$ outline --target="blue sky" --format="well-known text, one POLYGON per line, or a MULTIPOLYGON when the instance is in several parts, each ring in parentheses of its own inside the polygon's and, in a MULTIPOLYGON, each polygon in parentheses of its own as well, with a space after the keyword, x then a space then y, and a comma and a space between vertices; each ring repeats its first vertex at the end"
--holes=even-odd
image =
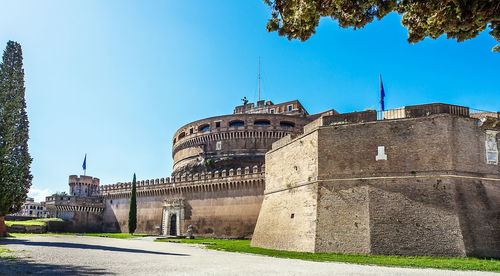
POLYGON ((38 199, 51 192, 68 190, 67 179, 69 174, 82 174, 83 156, 87 153, 88 175, 99 177, 102 184, 130 181, 135 171, 139 180, 170 176, 172 166, 171 147, 173 133, 182 125, 201 118, 231 113, 244 95, 254 102, 257 97, 258 56, 262 61, 262 98, 278 102, 299 99, 311 114, 331 108, 344 112, 373 108, 378 109, 378 73, 382 74, 386 95, 386 108, 433 102, 445 102, 488 110, 500 110, 500 54, 490 52, 496 41, 484 32, 474 39, 461 43, 442 37, 436 40, 427 39, 417 44, 407 44, 407 30, 401 26, 399 15, 393 14, 360 30, 342 29, 329 18, 322 19, 315 35, 308 42, 290 41, 264 29, 270 12, 262 0, 248 1, 111 1, 88 0, 82 1, 7 1, 1 0, 2 14, 0 18, 0 45, 3 50, 8 40, 20 42, 23 49, 28 111, 30 123, 30 151, 33 157, 32 172, 34 177, 31 195, 38 199))

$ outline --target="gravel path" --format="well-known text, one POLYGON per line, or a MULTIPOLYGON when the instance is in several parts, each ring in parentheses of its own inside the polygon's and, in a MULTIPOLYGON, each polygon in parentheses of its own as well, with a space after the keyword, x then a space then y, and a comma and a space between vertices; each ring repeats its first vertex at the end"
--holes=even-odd
POLYGON ((247 254, 232 253, 205 249, 198 245, 166 243, 155 243, 150 239, 138 239, 128 240, 108 238, 73 236, 33 236, 14 239, 6 239, 0 240, 0 245, 4 245, 11 250, 15 250, 20 258, 12 260, 0 259, 0 275, 143 275, 335 275, 477 275, 500 275, 495 273, 450 271, 445 270, 394 268, 338 263, 326 263, 276 258, 247 254))

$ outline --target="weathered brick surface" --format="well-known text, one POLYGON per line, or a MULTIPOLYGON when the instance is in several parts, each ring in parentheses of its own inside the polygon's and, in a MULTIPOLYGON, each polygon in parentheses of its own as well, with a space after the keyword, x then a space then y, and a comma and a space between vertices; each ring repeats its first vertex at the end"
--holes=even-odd
POLYGON ((318 127, 286 144, 275 147, 266 156, 266 193, 285 188, 289 190, 266 195, 253 239, 252 245, 270 248, 305 251, 409 255, 465 256, 500 256, 500 165, 486 164, 485 145, 485 130, 478 126, 478 119, 446 114, 439 114, 426 117, 318 127), (317 199, 316 217, 312 216, 310 229, 315 229, 314 248, 303 245, 302 235, 307 229, 293 228, 283 220, 273 217, 277 209, 291 206, 300 199, 317 199), (387 160, 375 160, 380 146, 384 146, 387 160), (316 137, 311 148, 304 147, 307 137, 316 137), (312 183, 317 175, 318 186, 306 183, 310 172, 312 183), (285 243, 282 232, 288 239, 285 243), (306 174, 301 167, 308 168, 306 174))
POLYGON ((301 251, 314 252, 315 248, 316 219, 317 199, 317 185, 313 184, 266 195, 262 205, 258 220, 252 240, 251 245, 259 247, 293 251, 301 251))
POLYGON ((265 196, 252 241, 252 246, 300 251, 314 251, 315 245, 314 241, 317 200, 317 187, 314 183, 317 177, 317 133, 313 132, 302 136, 293 147, 287 147, 288 151, 270 151, 266 156, 266 164, 273 164, 270 169, 266 169, 266 183, 265 196), (294 190, 289 188, 300 186, 294 190))
POLYGON ((317 179, 318 171, 317 159, 318 153, 317 154, 318 132, 313 132, 304 135, 294 142, 292 146, 286 146, 286 150, 278 150, 280 151, 271 150, 266 156, 266 164, 273 164, 268 169, 266 166, 266 186, 265 193, 276 191, 311 182, 317 179))
MULTIPOLYGON (((182 232, 185 233, 188 225, 192 225, 195 236, 216 237, 250 238, 256 223, 263 197, 263 186, 256 186, 243 189, 236 189, 199 193, 176 194, 165 196, 157 196, 137 197, 137 207, 138 211, 136 233, 161 234, 164 200, 171 198, 183 198, 185 202, 185 215, 182 232)), ((103 215, 104 231, 128 232, 129 198, 115 198, 106 200, 106 208, 103 215)))
POLYGON ((408 179, 371 181, 369 185, 370 189, 369 197, 370 215, 370 230, 371 254, 396 255, 423 255, 446 256, 465 256, 465 251, 459 218, 456 209, 454 183, 448 179, 432 178, 408 179))
POLYGON ((369 188, 366 184, 360 183, 321 183, 319 190, 318 202, 316 236, 316 252, 366 253, 370 253, 370 235, 369 212, 369 188))

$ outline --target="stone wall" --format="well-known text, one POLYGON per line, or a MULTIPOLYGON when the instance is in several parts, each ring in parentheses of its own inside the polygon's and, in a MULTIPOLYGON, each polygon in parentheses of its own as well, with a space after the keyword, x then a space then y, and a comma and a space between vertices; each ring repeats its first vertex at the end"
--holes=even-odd
POLYGON ((266 156, 266 164, 272 164, 269 170, 266 166, 266 183, 265 196, 252 241, 252 246, 297 251, 314 251, 316 210, 317 206, 317 188, 314 184, 317 177, 317 131, 303 135, 293 146, 287 146, 287 151, 270 151, 266 156))
MULTIPOLYGON (((186 231, 188 225, 193 225, 194 234, 198 236, 231 237, 251 237, 260 209, 262 198, 263 185, 258 184, 254 187, 221 191, 194 192, 185 194, 179 193, 161 196, 137 197, 137 204, 138 213, 136 233, 161 234, 162 227, 163 207, 166 199, 182 198, 185 202, 185 214, 182 233, 186 231)), ((104 232, 128 232, 129 198, 106 199, 106 208, 103 214, 104 232)))
POLYGON ((14 224, 10 226, 7 226, 7 231, 10 233, 33 233, 38 234, 45 233, 47 232, 47 228, 46 225, 24 225, 14 224))
POLYGON ((312 185, 301 186, 288 190, 266 194, 262 203, 261 211, 258 218, 251 244, 252 246, 282 250, 295 251, 302 251, 315 252, 315 247, 317 196, 317 186, 312 185))
MULTIPOLYGON (((253 167, 252 171, 248 168, 226 171, 221 173, 188 175, 184 181, 177 182, 165 181, 148 181, 151 185, 145 185, 145 181, 139 181, 137 188, 137 233, 163 234, 163 211, 166 200, 180 199, 184 201, 182 224, 179 234, 185 234, 188 226, 192 225, 195 236, 215 237, 246 238, 251 237, 260 209, 263 197, 264 183, 264 168, 253 167)), ((130 189, 129 183, 102 187, 106 205, 103 215, 103 232, 128 232, 128 220, 130 189)))
POLYGON ((266 154, 266 187, 263 205, 252 242, 253 246, 298 251, 321 252, 360 253, 395 255, 473 256, 490 257, 500 257, 500 168, 498 164, 487 164, 485 146, 486 130, 478 126, 478 120, 461 115, 433 114, 425 117, 328 126, 319 125, 295 139, 281 143, 266 154), (273 208, 289 208, 291 213, 308 213, 307 219, 301 221, 300 227, 292 227, 292 220, 279 212, 272 212, 273 208), (309 172, 317 171, 317 179, 302 172, 302 166, 309 172), (306 206, 300 202, 302 197, 314 200, 306 206), (309 229, 316 232, 304 239, 304 232, 309 229), (313 149, 303 148, 309 141, 313 149), (317 142, 311 141, 312 136, 317 136, 317 142))

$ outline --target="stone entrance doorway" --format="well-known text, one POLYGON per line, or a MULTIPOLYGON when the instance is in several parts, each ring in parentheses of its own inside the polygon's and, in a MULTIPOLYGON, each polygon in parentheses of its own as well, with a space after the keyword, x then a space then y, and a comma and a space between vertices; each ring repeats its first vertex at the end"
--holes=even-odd
POLYGON ((182 231, 184 222, 184 199, 178 198, 176 199, 166 199, 163 206, 162 232, 162 235, 167 236, 177 236, 182 235, 182 231))
POLYGON ((170 233, 168 233, 172 236, 176 236, 177 234, 176 228, 177 224, 177 218, 176 214, 174 214, 171 216, 170 223, 170 233))

